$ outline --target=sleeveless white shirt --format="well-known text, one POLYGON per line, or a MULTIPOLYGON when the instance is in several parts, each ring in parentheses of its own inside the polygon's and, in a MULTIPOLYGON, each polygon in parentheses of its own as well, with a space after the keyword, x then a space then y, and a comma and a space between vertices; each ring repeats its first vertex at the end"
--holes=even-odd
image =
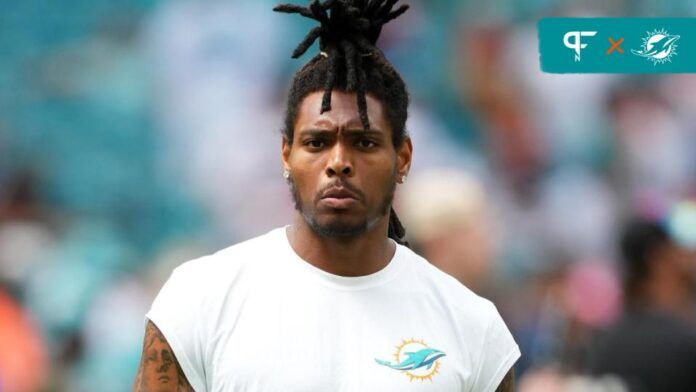
POLYGON ((493 303, 475 294, 453 278, 442 272, 405 246, 398 245, 390 263, 379 272, 359 277, 336 276, 317 268, 300 258, 289 244, 285 226, 204 257, 187 262, 176 268, 157 296, 146 316, 162 331, 190 383, 197 392, 243 391, 247 392, 274 391, 493 391, 521 354, 493 303))

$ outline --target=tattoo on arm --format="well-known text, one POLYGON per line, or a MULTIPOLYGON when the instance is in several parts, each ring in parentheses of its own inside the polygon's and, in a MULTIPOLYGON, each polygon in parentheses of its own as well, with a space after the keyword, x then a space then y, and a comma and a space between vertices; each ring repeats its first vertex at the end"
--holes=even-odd
POLYGON ((141 361, 132 390, 132 392, 195 392, 186 378, 172 350, 161 331, 149 320, 146 328, 141 361))
POLYGON ((496 390, 496 392, 512 392, 514 389, 514 370, 512 367, 505 376, 496 390))

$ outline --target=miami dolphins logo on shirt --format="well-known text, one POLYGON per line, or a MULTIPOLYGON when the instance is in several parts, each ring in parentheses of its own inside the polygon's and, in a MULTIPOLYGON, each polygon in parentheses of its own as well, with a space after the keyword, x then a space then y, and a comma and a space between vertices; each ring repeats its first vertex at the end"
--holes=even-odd
POLYGON ((374 358, 377 363, 395 370, 401 371, 409 377, 410 381, 417 380, 428 380, 432 381, 432 377, 439 373, 440 365, 440 359, 447 354, 437 349, 429 347, 423 340, 412 339, 403 339, 401 343, 396 346, 396 352, 393 354, 394 362, 374 358))

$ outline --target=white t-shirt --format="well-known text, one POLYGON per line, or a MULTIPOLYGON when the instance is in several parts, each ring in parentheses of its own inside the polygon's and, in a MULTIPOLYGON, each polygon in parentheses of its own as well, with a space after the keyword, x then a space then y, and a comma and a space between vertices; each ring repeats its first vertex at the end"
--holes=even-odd
POLYGON ((476 295, 452 277, 442 272, 405 246, 398 245, 390 263, 380 271, 366 276, 348 277, 333 275, 313 266, 299 257, 291 248, 285 226, 204 257, 187 262, 176 268, 159 293, 146 316, 161 330, 175 354, 189 382, 197 392, 240 391, 468 391, 493 392, 520 355, 520 351, 492 302, 476 295))

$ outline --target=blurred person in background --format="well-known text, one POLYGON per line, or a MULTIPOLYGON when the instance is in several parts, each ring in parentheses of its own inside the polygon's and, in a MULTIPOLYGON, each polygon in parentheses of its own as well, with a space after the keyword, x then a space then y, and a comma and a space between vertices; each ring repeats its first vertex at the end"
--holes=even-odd
POLYGON ((513 391, 514 377, 512 367, 521 353, 494 305, 433 266, 409 248, 404 229, 391 205, 397 183, 403 183, 411 166, 412 142, 405 130, 409 96, 402 78, 375 45, 383 25, 405 12, 409 6, 394 8, 396 1, 314 1, 308 8, 287 4, 276 6, 275 11, 303 14, 322 23, 311 31, 292 55, 299 58, 317 38, 321 51, 295 75, 290 90, 282 141, 282 160, 296 209, 293 223, 176 268, 149 310, 140 368, 133 387, 134 391, 215 390, 275 391, 289 388, 307 390, 399 390, 412 381, 431 381, 437 390, 513 391))
POLYGON ((50 220, 46 211, 36 198, 36 176, 26 170, 4 181, 0 181, 0 392, 30 392, 44 390, 48 385, 50 371, 49 360, 49 347, 35 316, 21 303, 24 299, 23 284, 31 273, 35 260, 41 252, 52 240, 52 233, 48 224, 50 220))
POLYGON ((694 297, 696 285, 696 247, 691 248, 679 242, 665 224, 645 219, 637 219, 628 224, 623 235, 620 248, 623 259, 624 275, 625 308, 623 316, 612 326, 598 335, 589 352, 588 369, 594 375, 611 374, 621 377, 629 386, 631 391, 693 391, 696 386, 696 330, 694 322, 694 297))
POLYGON ((431 263, 457 279, 469 288, 480 295, 489 294, 489 286, 494 260, 494 246, 487 211, 486 197, 482 184, 472 176, 463 171, 448 169, 433 169, 419 172, 411 176, 408 183, 403 186, 397 201, 400 210, 404 211, 403 220, 409 231, 410 243, 431 263))
POLYGON ((529 372, 520 380, 518 392, 631 392, 622 380, 615 376, 607 375, 596 378, 585 375, 567 374, 554 367, 543 367, 529 372))
POLYGON ((39 391, 46 388, 49 373, 48 352, 44 341, 36 327, 35 322, 20 305, 9 296, 5 294, 0 285, 0 391, 7 392, 22 392, 39 391))

